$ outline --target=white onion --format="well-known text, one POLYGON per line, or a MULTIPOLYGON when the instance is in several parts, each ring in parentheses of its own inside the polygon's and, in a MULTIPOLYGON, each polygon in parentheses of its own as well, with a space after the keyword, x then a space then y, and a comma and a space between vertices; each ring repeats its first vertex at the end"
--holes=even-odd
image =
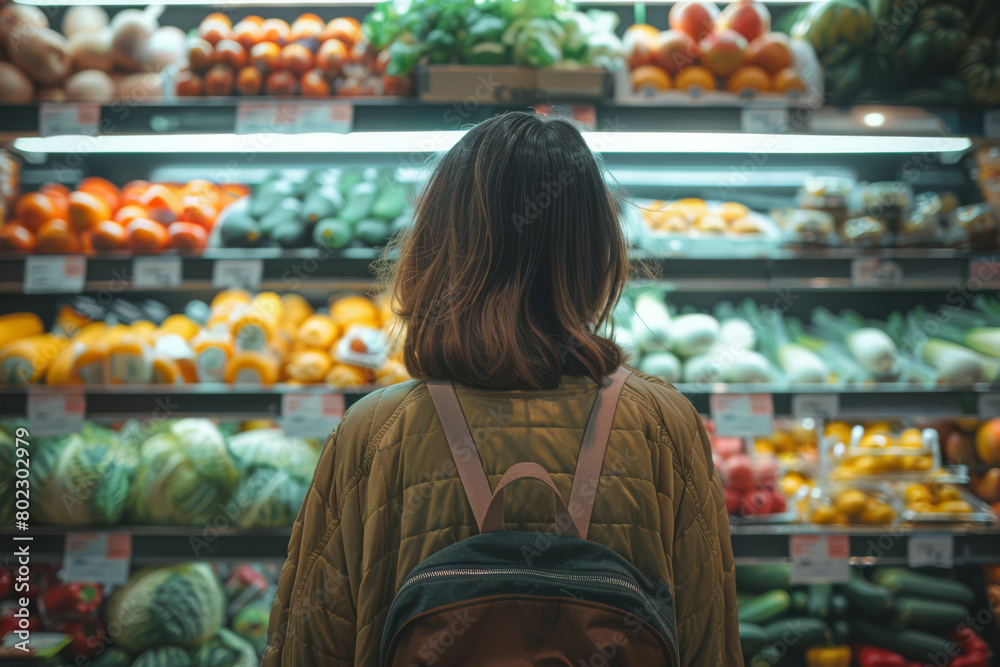
POLYGON ((71 42, 74 37, 85 34, 99 32, 108 26, 109 22, 108 14, 102 7, 95 5, 77 5, 68 9, 62 21, 62 32, 71 42))
POLYGON ((0 62, 0 104, 24 104, 30 102, 34 97, 34 86, 29 76, 21 69, 15 65, 8 63, 0 62))
POLYGON ((112 36, 112 48, 116 64, 126 70, 135 71, 144 70, 149 58, 149 40, 158 27, 158 23, 151 12, 132 9, 126 9, 115 15, 111 22, 112 36))
POLYGON ((111 47, 112 37, 110 29, 106 29, 95 32, 80 33, 71 38, 70 43, 75 68, 79 71, 93 69, 109 72, 114 68, 114 58, 111 47))
POLYGON ((100 70, 91 69, 79 72, 72 76, 66 84, 66 96, 69 101, 79 101, 103 103, 110 103, 115 97, 116 86, 110 75, 100 70))
POLYGON ((185 60, 187 51, 186 36, 184 32, 175 26, 166 26, 158 28, 149 40, 146 67, 149 71, 158 72, 173 64, 181 66, 185 60))

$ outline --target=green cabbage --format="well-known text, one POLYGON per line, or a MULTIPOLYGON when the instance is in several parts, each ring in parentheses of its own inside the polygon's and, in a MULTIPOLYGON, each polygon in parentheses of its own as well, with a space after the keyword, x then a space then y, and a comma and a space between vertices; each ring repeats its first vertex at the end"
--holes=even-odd
POLYGON ((251 471, 259 467, 270 467, 284 470, 294 478, 307 481, 311 480, 319 458, 319 444, 316 440, 286 437, 281 429, 254 429, 231 436, 229 440, 229 448, 242 471, 251 471))
POLYGON ((284 527, 293 524, 309 486, 309 482, 294 477, 286 471, 268 467, 262 467, 255 470, 241 485, 234 494, 229 505, 229 514, 234 517, 238 527, 242 529, 284 527))
POLYGON ((111 525, 119 522, 124 511, 133 469, 119 444, 118 436, 112 431, 87 422, 80 433, 50 438, 39 438, 33 447, 31 472, 32 484, 32 518, 40 523, 81 526, 92 525, 111 525))
POLYGON ((256 667, 260 662, 256 651, 247 641, 235 633, 224 628, 220 628, 213 637, 200 647, 194 655, 194 667, 256 667))
POLYGON ((140 655, 133 664, 132 667, 191 667, 192 663, 189 654, 183 649, 176 646, 162 646, 148 650, 140 655))
POLYGON ((168 429, 145 440, 140 447, 139 462, 129 496, 129 516, 132 521, 142 524, 193 525, 206 523, 221 515, 227 502, 238 483, 239 475, 222 434, 211 421, 204 419, 185 419, 174 422, 168 429))
POLYGON ((207 641, 222 625, 225 613, 226 596, 215 572, 207 563, 187 563, 169 567, 144 569, 133 574, 126 585, 113 593, 108 603, 106 621, 110 632, 117 631, 117 646, 134 653, 163 644, 171 644, 187 648, 195 648, 207 641))

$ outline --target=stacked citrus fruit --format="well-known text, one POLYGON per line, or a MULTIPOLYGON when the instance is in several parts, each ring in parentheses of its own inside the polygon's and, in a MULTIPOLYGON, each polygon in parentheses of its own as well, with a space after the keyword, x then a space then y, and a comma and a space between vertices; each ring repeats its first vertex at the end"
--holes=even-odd
POLYGON ((132 181, 120 188, 104 178, 88 177, 79 182, 74 190, 58 183, 46 183, 36 191, 21 195, 14 208, 15 217, 0 227, 0 249, 11 251, 68 254, 127 250, 139 254, 154 254, 166 249, 197 250, 204 249, 219 212, 228 204, 249 193, 247 186, 235 184, 218 185, 199 179, 184 183, 151 183, 140 180, 132 181))
POLYGON ((290 24, 282 19, 249 15, 235 23, 224 13, 212 13, 201 22, 197 35, 188 39, 188 69, 179 75, 176 86, 178 96, 196 96, 263 95, 321 97, 333 95, 408 95, 411 91, 410 80, 384 75, 388 53, 377 54, 362 34, 359 21, 350 17, 339 17, 326 22, 314 13, 304 13, 290 24))

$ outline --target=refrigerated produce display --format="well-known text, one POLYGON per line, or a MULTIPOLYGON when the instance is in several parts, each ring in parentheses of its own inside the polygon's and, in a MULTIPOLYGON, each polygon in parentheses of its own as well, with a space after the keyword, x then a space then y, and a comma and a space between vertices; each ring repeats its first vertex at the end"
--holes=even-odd
POLYGON ((300 3, 168 1, 162 5, 0 0, 0 530, 5 540, 32 535, 29 601, 34 658, 18 650, 14 561, 0 566, 0 663, 43 665, 257 665, 291 528, 330 430, 353 403, 378 387, 408 380, 390 300, 375 289, 380 265, 412 222, 414 200, 435 154, 452 146, 470 125, 514 108, 575 119, 625 198, 622 220, 637 271, 607 326, 636 369, 677 385, 705 421, 729 513, 739 592, 740 633, 747 666, 963 667, 1000 663, 1000 155, 1000 10, 992 0, 755 0, 635 3, 538 0, 300 3), (30 524, 16 488, 24 435, 30 434, 30 524))

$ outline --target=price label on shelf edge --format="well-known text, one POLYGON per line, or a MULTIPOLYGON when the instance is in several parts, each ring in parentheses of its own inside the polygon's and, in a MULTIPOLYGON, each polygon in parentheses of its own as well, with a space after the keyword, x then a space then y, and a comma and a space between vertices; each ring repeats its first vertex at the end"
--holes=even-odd
POLYGON ((150 289, 179 287, 182 282, 182 259, 178 257, 136 257, 132 263, 132 286, 136 289, 150 289))
POLYGON ((951 534, 913 534, 908 537, 907 548, 907 565, 912 568, 923 567, 936 567, 949 569, 953 567, 954 542, 951 534))
POLYGON ((38 256, 30 255, 25 257, 23 283, 23 293, 28 294, 56 294, 63 293, 68 294, 79 293, 83 291, 86 279, 86 258, 78 255, 56 256, 38 256))
POLYGON ((773 398, 771 394, 712 394, 710 398, 710 410, 717 434, 721 436, 748 437, 765 437, 773 434, 773 419, 774 415, 773 398))
POLYGON ((792 396, 792 416, 798 420, 809 417, 829 420, 837 417, 839 413, 840 401, 839 394, 797 394, 792 396))
POLYGON ((849 560, 850 556, 849 538, 845 535, 817 535, 803 534, 790 536, 789 551, 792 564, 791 583, 844 583, 850 580, 849 560))
POLYGON ((354 104, 341 100, 320 100, 318 101, 302 101, 298 103, 295 113, 294 131, 298 133, 325 132, 346 134, 352 130, 354 104))
POLYGON ((64 581, 80 581, 98 583, 105 585, 122 585, 128 582, 132 547, 130 534, 121 533, 67 533, 61 576, 64 581))
POLYGON ((295 132, 296 112, 296 104, 277 100, 265 101, 238 101, 234 129, 235 134, 282 133, 291 133, 295 132))
POLYGON ((762 109, 746 108, 741 110, 741 128, 744 133, 765 134, 784 134, 789 132, 789 117, 787 109, 762 109))
POLYGON ((978 395, 978 416, 983 419, 992 419, 1000 416, 1000 393, 988 393, 978 395))
POLYGON ((895 286, 901 284, 904 275, 901 266, 892 260, 884 260, 877 258, 855 258, 851 264, 851 285, 857 287, 872 287, 895 286))
POLYGON ((282 395, 281 425, 285 434, 291 437, 314 438, 325 438, 336 427, 343 415, 346 407, 345 397, 341 394, 318 394, 288 393, 282 395))
POLYGON ((77 433, 82 429, 85 412, 85 397, 81 390, 48 394, 29 393, 27 397, 27 414, 30 434, 34 436, 47 436, 77 433))
MULTIPOLYGON (((62 135, 78 135, 95 136, 99 135, 100 111, 100 105, 93 103, 55 103, 43 102, 39 108, 39 134, 43 137, 62 135)), ((78 152, 84 152, 86 145, 81 145, 78 152)))
POLYGON ((255 288, 259 286, 262 279, 263 269, 263 260, 257 259, 221 259, 214 262, 213 267, 212 284, 213 288, 255 288))

